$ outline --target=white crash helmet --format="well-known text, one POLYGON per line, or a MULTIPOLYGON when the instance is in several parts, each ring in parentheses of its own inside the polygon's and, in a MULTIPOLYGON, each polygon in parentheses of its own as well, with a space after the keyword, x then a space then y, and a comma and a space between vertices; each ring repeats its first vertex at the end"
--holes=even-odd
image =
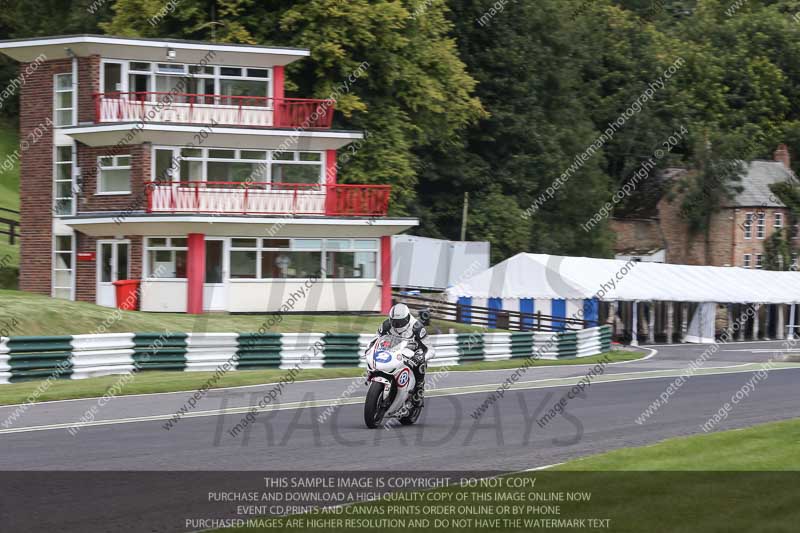
POLYGON ((389 316, 392 328, 399 333, 405 332, 409 326, 411 319, 411 314, 409 308, 404 304, 400 303, 395 305, 390 309, 389 316))

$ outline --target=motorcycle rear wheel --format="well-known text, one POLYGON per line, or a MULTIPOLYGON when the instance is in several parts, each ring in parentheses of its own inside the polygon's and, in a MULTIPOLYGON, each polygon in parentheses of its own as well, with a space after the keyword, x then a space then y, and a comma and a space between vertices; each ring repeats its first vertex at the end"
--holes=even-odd
POLYGON ((378 426, 382 420, 388 406, 383 405, 384 384, 374 381, 370 383, 364 406, 364 421, 368 428, 372 429, 378 426))

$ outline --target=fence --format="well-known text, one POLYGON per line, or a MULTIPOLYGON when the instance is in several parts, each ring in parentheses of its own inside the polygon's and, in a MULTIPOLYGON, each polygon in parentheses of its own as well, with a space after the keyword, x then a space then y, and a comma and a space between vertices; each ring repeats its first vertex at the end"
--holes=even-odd
POLYGON ((8 235, 8 244, 14 245, 20 234, 18 229, 20 224, 18 219, 20 213, 17 211, 5 208, 0 208, 0 213, 5 212, 11 213, 12 215, 16 215, 17 219, 7 218, 0 216, 0 228, 4 225, 8 227, 7 231, 0 230, 0 235, 8 235))
MULTIPOLYGON (((237 370, 344 367, 365 367, 364 354, 373 334, 266 333, 111 333, 113 334, 45 337, 0 337, 0 384, 53 377, 77 379, 150 370, 195 371, 214 371, 226 363, 237 370)), ((611 327, 603 326, 579 331, 547 332, 473 333, 430 335, 429 342, 436 356, 429 362, 431 367, 449 366, 481 361, 495 361, 530 357, 549 359, 582 357, 608 351, 611 344, 611 327)))
POLYGON ((468 305, 419 296, 395 293, 393 297, 394 301, 405 303, 409 308, 417 310, 429 309, 431 318, 499 329, 522 331, 554 331, 577 330, 597 326, 597 322, 542 314, 541 312, 531 313, 468 305))

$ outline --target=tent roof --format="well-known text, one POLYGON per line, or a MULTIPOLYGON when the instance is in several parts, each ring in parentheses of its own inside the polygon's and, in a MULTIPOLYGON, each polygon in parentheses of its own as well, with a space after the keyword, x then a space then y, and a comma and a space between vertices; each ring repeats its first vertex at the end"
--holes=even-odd
POLYGON ((731 303, 800 303, 800 273, 745 269, 737 267, 718 267, 682 265, 589 258, 520 253, 493 267, 448 289, 447 293, 449 297, 564 299, 598 298, 607 301, 627 301, 640 300, 731 303))

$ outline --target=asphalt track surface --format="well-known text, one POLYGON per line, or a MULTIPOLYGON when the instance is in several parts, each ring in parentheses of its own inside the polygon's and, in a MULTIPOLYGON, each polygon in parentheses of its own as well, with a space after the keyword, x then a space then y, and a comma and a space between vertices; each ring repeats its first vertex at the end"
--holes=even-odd
MULTIPOLYGON (((275 388, 275 384, 210 391, 194 409, 167 430, 164 426, 192 392, 116 397, 101 407, 92 422, 70 430, 98 400, 86 399, 29 405, 12 426, 0 429, 0 469, 7 479, 21 482, 23 473, 12 475, 9 471, 128 471, 312 471, 329 470, 520 471, 618 448, 646 445, 671 437, 704 433, 701 426, 750 382, 749 392, 713 430, 725 430, 796 417, 800 406, 800 364, 783 362, 786 351, 780 342, 729 343, 719 347, 679 389, 645 421, 636 419, 709 348, 702 345, 656 346, 657 353, 645 360, 606 365, 580 396, 569 399, 562 413, 543 425, 536 422, 596 366, 532 367, 477 419, 471 416, 513 370, 459 371, 428 375, 430 386, 423 416, 416 425, 367 430, 362 416, 365 386, 352 378, 292 383, 236 437, 229 431, 240 422, 248 409, 275 388), (757 372, 766 369, 766 379, 753 380, 757 372)), ((125 527, 131 520, 103 528, 109 531, 168 531, 153 523, 142 529, 125 527)), ((131 514, 131 507, 109 505, 106 513, 131 514)), ((0 406, 0 421, 6 420, 17 406, 0 406)), ((67 499, 53 503, 62 512, 76 503, 67 499)), ((788 351, 800 353, 800 343, 788 351)), ((1 490, 10 491, 13 485, 5 484, 1 490)))

